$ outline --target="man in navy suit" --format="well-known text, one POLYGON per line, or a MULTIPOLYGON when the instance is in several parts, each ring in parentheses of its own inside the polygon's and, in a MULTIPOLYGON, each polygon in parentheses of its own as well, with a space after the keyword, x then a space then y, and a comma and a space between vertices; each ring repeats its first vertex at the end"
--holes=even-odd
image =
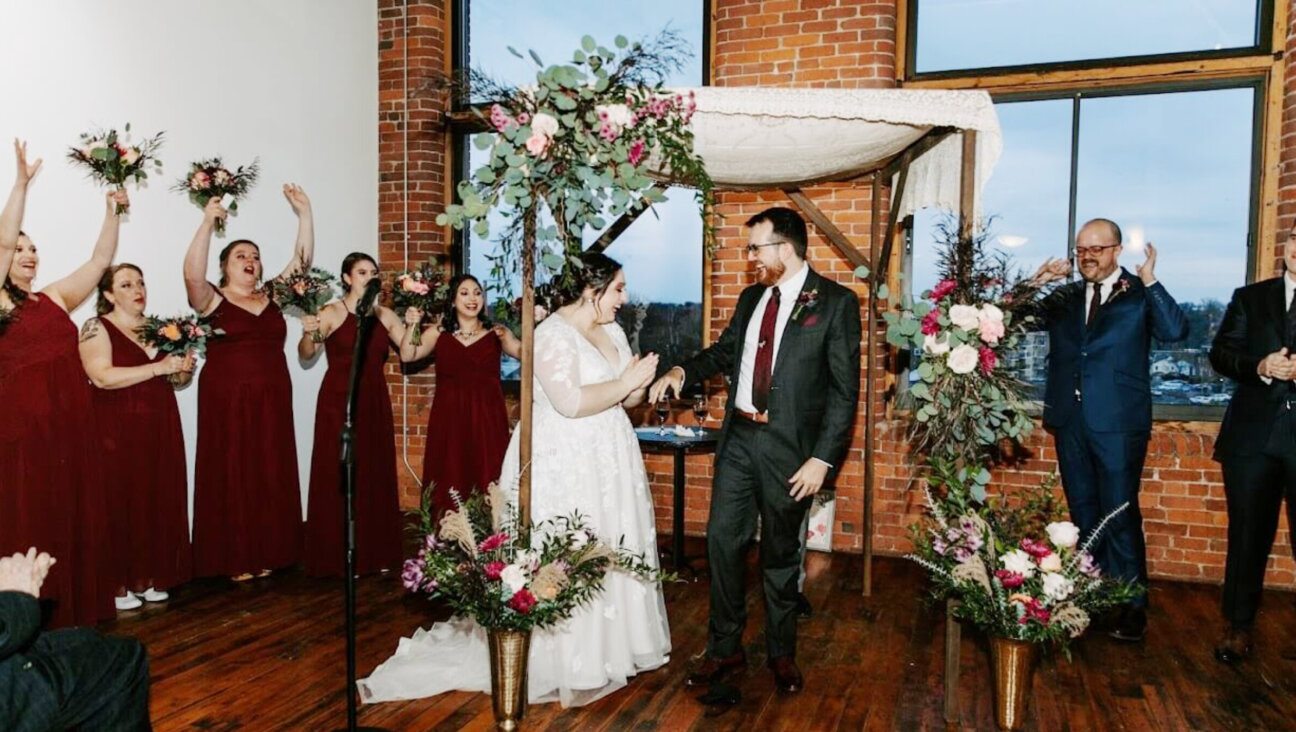
MULTIPOLYGON (((1149 357, 1151 338, 1172 342, 1187 337, 1188 323, 1177 304, 1155 276, 1156 249, 1148 242, 1145 261, 1135 276, 1117 265, 1123 242, 1119 226, 1105 218, 1088 221, 1076 235, 1076 254, 1083 279, 1058 288, 1040 304, 1050 343, 1043 423, 1054 431, 1062 482, 1073 521, 1086 537, 1104 517, 1126 502, 1130 506, 1107 525, 1095 549, 1095 557, 1107 576, 1147 583, 1146 554, 1138 495, 1151 424, 1149 357)), ((1119 640, 1140 641, 1146 633, 1146 594, 1121 611, 1111 635, 1119 640)), ((1072 267, 1066 260, 1049 260, 1034 277, 1040 285, 1068 276, 1072 267)))
POLYGON ((148 713, 149 675, 147 657, 143 646, 135 639, 108 637, 88 628, 72 628, 41 632, 38 594, 54 559, 32 548, 27 554, 0 557, 0 728, 8 732, 45 732, 49 730, 81 729, 129 732, 151 729, 148 713))
POLYGON ((791 208, 769 208, 748 220, 747 256, 759 281, 741 292, 731 321, 715 343, 667 372, 652 385, 648 397, 653 401, 717 374, 729 376, 730 392, 716 455, 707 539, 711 577, 708 643, 685 682, 690 686, 709 686, 747 663, 741 640, 746 620, 745 551, 760 516, 760 561, 765 597, 767 660, 778 689, 788 694, 800 691, 805 683, 795 660, 802 522, 815 494, 838 472, 846 456, 859 399, 861 322, 859 300, 852 291, 814 272, 805 260, 807 243, 806 223, 791 208))
POLYGON ((1229 664, 1244 660, 1250 654, 1252 628, 1260 602, 1266 567, 1276 532, 1280 507, 1286 496, 1289 526, 1296 527, 1296 379, 1296 273, 1296 228, 1291 231, 1284 250, 1285 275, 1236 289, 1212 345, 1210 356, 1214 369, 1237 384, 1216 440, 1214 456, 1222 465, 1228 512, 1228 548, 1221 609, 1229 627, 1215 651, 1216 659, 1229 664))

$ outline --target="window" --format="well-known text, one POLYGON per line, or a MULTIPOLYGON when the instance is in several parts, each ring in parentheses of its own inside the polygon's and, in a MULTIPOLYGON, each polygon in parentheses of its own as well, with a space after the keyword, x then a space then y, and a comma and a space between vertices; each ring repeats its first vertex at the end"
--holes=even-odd
MULTIPOLYGON (((1118 263, 1134 275, 1144 260, 1142 244, 1151 240, 1158 252, 1155 274, 1188 315, 1191 331, 1185 340, 1172 343, 1154 342, 1150 366, 1154 403, 1163 408, 1174 405, 1178 417, 1189 407, 1217 408, 1193 414, 1206 417, 1227 403, 1232 387, 1209 367, 1208 350, 1233 289, 1248 283, 1258 191, 1256 185, 1258 83, 1232 87, 1119 95, 1073 95, 1068 98, 998 103, 1005 152, 984 191, 984 212, 992 217, 991 244, 1010 252, 1023 271, 1030 274, 1048 257, 1069 257, 1073 228, 1094 217, 1110 218, 1123 227, 1126 245, 1118 263), (1075 224, 1068 223, 1073 205, 1075 224)), ((922 212, 915 216, 910 273, 911 293, 916 296, 936 283, 932 231, 938 214, 922 212)), ((1031 336, 1011 363, 1025 381, 1042 390, 1048 339, 1042 332, 1031 336)))
POLYGON ((908 0, 910 52, 907 68, 916 75, 966 70, 1066 63, 1079 65, 1100 60, 1128 62, 1135 60, 1168 60, 1184 56, 1228 56, 1260 52, 1269 46, 1271 2, 1254 0, 966 0, 908 0))
MULTIPOLYGON (((668 27, 681 34, 695 52, 684 68, 666 80, 667 86, 701 86, 706 80, 704 63, 707 9, 706 0, 656 0, 650 3, 614 3, 577 0, 556 4, 519 0, 462 0, 460 12, 466 12, 466 40, 460 53, 460 65, 483 70, 504 83, 523 84, 533 81, 536 67, 527 51, 534 51, 545 64, 567 62, 586 33, 608 46, 618 33, 634 40, 650 36, 668 27), (508 47, 524 56, 516 57, 508 47)), ((668 202, 644 213, 606 249, 606 253, 624 266, 631 302, 617 317, 636 352, 655 351, 661 355, 663 367, 691 355, 702 347, 702 221, 691 189, 672 188, 667 191, 668 202)), ((505 262, 503 278, 491 274, 501 254, 498 243, 464 232, 462 246, 462 266, 483 281, 491 301, 507 293, 520 293, 520 279, 515 262, 505 262)), ((488 153, 476 149, 465 134, 458 141, 459 175, 465 176, 485 162, 488 153)), ((505 378, 518 378, 519 363, 507 357, 502 367, 505 378)), ((596 240, 599 232, 586 232, 586 246, 596 240)))

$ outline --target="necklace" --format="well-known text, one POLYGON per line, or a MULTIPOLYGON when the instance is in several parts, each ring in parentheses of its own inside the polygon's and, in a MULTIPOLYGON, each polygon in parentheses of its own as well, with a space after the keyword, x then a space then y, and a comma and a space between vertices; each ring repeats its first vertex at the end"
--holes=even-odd
POLYGON ((471 331, 459 330, 454 334, 462 340, 467 340, 475 337, 483 331, 480 327, 471 331))

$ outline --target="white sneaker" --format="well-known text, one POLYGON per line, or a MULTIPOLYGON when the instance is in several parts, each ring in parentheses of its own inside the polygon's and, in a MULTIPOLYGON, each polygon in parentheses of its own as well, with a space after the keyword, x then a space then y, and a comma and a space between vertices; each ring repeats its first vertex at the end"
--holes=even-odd
POLYGON ((159 591, 152 587, 150 587, 142 593, 137 593, 137 596, 143 600, 149 602, 163 602, 169 599, 169 594, 165 591, 159 591))
POLYGON ((115 606, 118 611, 132 610, 141 607, 143 602, 131 592, 127 592, 125 596, 114 597, 115 606))

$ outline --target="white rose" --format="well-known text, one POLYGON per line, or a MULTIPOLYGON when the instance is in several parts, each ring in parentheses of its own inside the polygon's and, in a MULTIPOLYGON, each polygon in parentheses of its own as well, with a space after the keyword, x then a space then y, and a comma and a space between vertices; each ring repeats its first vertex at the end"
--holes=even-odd
POLYGON ((1050 553, 1039 560, 1039 566, 1042 571, 1047 572, 1058 572, 1062 570, 1062 561, 1058 554, 1054 553, 1050 553))
POLYGON ((535 114, 531 121, 531 128, 533 132, 538 132, 552 138, 557 132, 559 128, 558 120, 554 117, 545 113, 541 112, 535 114))
POLYGON ((979 326, 980 318, 978 308, 974 306, 964 305, 954 305, 949 308, 948 316, 952 324, 966 330, 976 330, 979 326))
POLYGON ((515 563, 520 566, 529 570, 533 570, 539 566, 540 555, 538 551, 531 550, 518 553, 515 563))
POLYGON ((1021 575, 1027 579, 1035 575, 1035 564, 1031 556, 1025 552, 1019 549, 1013 549, 1001 555, 1000 560, 1006 570, 1021 575))
POLYGON ((510 597, 515 594, 525 586, 527 581, 526 574, 521 566, 517 564, 510 564, 500 573, 500 579, 504 586, 508 587, 510 591, 510 597))
POLYGON ((1079 530, 1077 526, 1070 522, 1065 521, 1063 522, 1055 522, 1048 524, 1045 528, 1051 542, 1057 547, 1061 549, 1069 549, 1075 547, 1078 542, 1079 534, 1079 530))
POLYGON ((979 323, 989 322, 992 323, 1002 323, 1004 319, 1004 315, 1001 309, 994 305, 988 303, 981 306, 978 317, 979 323))
POLYGON ((623 128, 630 125, 633 114, 627 105, 621 104, 613 104, 609 105, 597 105, 596 111, 601 119, 606 115, 607 121, 619 128, 623 128))
POLYGON ((924 338, 923 351, 932 355, 944 355, 950 351, 950 347, 947 339, 943 338, 938 341, 935 335, 928 334, 924 338))
POLYGON ((962 344, 952 349, 947 357, 947 365, 955 374, 967 374, 972 372, 977 366, 979 362, 979 355, 976 349, 966 344, 962 344))
POLYGON ((1062 575, 1051 572, 1045 572, 1042 576, 1043 589, 1046 596, 1055 601, 1061 601, 1066 599, 1074 590, 1074 583, 1062 575))

